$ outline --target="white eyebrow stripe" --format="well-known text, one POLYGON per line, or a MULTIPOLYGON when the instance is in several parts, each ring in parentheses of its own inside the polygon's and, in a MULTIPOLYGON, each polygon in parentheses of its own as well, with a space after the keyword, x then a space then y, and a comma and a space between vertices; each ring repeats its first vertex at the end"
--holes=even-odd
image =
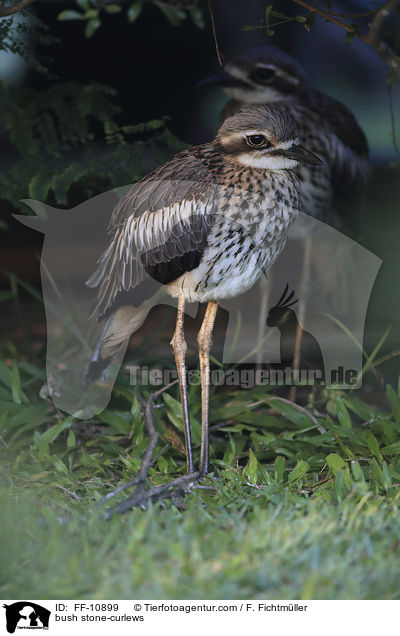
POLYGON ((299 138, 297 137, 286 141, 277 143, 276 146, 276 148, 281 149, 288 149, 294 145, 298 145, 299 143, 299 138))
POLYGON ((270 70, 279 70, 277 66, 271 63, 271 64, 256 63, 255 66, 257 68, 265 69, 270 70))
POLYGON ((270 136, 271 135, 270 131, 262 130, 258 129, 258 130, 253 129, 253 130, 242 131, 239 133, 243 136, 247 136, 258 135, 270 136))

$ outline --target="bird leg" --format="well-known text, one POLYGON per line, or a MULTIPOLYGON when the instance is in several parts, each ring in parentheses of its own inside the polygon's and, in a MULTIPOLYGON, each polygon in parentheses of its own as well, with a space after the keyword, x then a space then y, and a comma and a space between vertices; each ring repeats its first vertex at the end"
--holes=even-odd
MULTIPOLYGON (((312 238, 308 237, 305 242, 302 275, 300 283, 299 296, 299 313, 297 317, 297 326, 295 338, 293 366, 293 371, 298 370, 299 369, 301 354, 301 347, 303 335, 303 329, 306 305, 306 301, 304 297, 308 290, 311 272, 312 238)), ((289 395, 289 400, 294 403, 296 399, 296 385, 292 385, 289 395)))
POLYGON ((173 348, 178 375, 184 424, 187 467, 188 473, 194 473, 194 468, 191 441, 189 416, 187 394, 187 384, 185 360, 187 345, 184 336, 183 322, 184 320, 184 308, 185 300, 183 296, 178 297, 177 319, 175 332, 171 342, 173 348))
POLYGON ((260 299, 259 318, 257 336, 257 341, 256 364, 258 369, 262 368, 263 358, 263 341, 265 334, 265 326, 268 314, 268 302, 270 290, 270 284, 265 273, 261 278, 259 283, 260 293, 260 299))
POLYGON ((144 411, 144 415, 146 427, 150 440, 139 471, 133 480, 123 484, 105 495, 100 501, 96 503, 95 508, 99 508, 105 503, 117 495, 131 487, 135 486, 134 493, 121 501, 114 507, 105 511, 105 518, 110 519, 113 514, 121 514, 126 512, 134 507, 139 506, 143 507, 151 500, 159 500, 176 496, 181 496, 190 489, 200 476, 200 472, 192 472, 164 484, 146 489, 146 482, 148 478, 149 469, 154 461, 153 457, 158 439, 158 434, 154 426, 152 414, 153 403, 161 394, 175 384, 176 380, 168 385, 149 395, 144 411))
POLYGON ((218 307, 218 303, 214 301, 209 301, 201 327, 198 335, 199 355, 201 379, 201 399, 202 405, 201 428, 200 474, 206 474, 208 471, 209 453, 208 444, 209 403, 210 370, 209 359, 209 355, 212 344, 212 332, 218 307))

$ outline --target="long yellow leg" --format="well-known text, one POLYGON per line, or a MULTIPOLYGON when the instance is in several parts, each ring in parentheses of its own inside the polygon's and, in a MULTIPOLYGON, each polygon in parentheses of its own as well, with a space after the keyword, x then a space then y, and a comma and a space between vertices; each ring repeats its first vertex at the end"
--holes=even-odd
POLYGON ((263 346, 262 342, 265 336, 265 329, 268 313, 268 304, 270 289, 269 290, 270 285, 266 275, 263 275, 260 280, 259 285, 260 295, 259 318, 257 336, 257 345, 256 360, 257 368, 261 368, 263 361, 263 346))
POLYGON ((209 414, 209 397, 210 375, 209 355, 212 344, 212 332, 218 307, 218 303, 214 301, 210 301, 207 307, 201 328, 198 334, 199 355, 201 378, 201 402, 202 406, 201 429, 200 474, 204 474, 208 472, 209 457, 208 438, 209 414))
MULTIPOLYGON (((301 279, 299 289, 299 312, 297 318, 298 323, 296 331, 293 364, 293 371, 298 370, 300 365, 301 346, 303 335, 303 328, 306 309, 307 296, 311 273, 312 238, 308 237, 305 242, 304 251, 304 255, 301 279)), ((296 387, 294 384, 290 390, 289 397, 290 401, 294 402, 296 398, 296 387)))
POLYGON ((183 415, 185 436, 187 467, 188 474, 194 472, 194 467, 191 442, 189 414, 187 396, 187 384, 185 360, 187 345, 184 336, 184 310, 185 300, 181 295, 178 300, 176 328, 171 342, 175 356, 175 360, 178 374, 181 399, 183 415))

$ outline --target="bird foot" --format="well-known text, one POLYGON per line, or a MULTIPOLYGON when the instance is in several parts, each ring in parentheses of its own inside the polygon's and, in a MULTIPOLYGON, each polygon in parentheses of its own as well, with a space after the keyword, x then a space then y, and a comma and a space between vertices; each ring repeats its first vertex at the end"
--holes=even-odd
POLYGON ((135 487, 133 494, 119 502, 112 508, 106 510, 105 514, 107 520, 114 514, 122 514, 135 507, 143 507, 150 501, 154 501, 162 499, 171 498, 175 496, 184 494, 193 487, 196 482, 203 477, 204 473, 199 471, 192 470, 187 474, 160 485, 147 488, 149 470, 152 464, 155 450, 157 444, 158 436, 153 423, 152 414, 153 403, 158 396, 167 389, 174 385, 178 381, 174 381, 156 392, 150 395, 144 409, 144 414, 146 426, 150 439, 150 441, 145 453, 141 466, 135 478, 128 482, 119 486, 105 495, 96 505, 97 509, 120 493, 130 488, 135 487))
POLYGON ((108 519, 115 514, 122 514, 130 510, 135 507, 145 507, 149 501, 155 501, 168 498, 172 499, 176 496, 180 496, 191 490, 194 485, 201 477, 199 472, 196 471, 172 480, 162 485, 146 488, 146 482, 140 479, 136 479, 120 486, 106 495, 97 505, 98 507, 126 489, 136 485, 134 493, 121 501, 115 507, 106 510, 106 518, 108 519))

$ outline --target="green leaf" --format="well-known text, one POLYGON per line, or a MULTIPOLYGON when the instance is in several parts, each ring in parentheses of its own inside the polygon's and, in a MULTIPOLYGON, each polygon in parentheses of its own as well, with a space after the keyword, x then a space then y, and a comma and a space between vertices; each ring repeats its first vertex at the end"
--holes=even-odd
POLYGON ((360 461, 351 461, 351 470, 355 481, 364 482, 365 482, 364 475, 363 471, 359 462, 360 461))
POLYGON ((169 468, 169 464, 165 457, 161 456, 160 456, 157 461, 157 464, 160 472, 166 474, 168 474, 169 468))
POLYGON ((281 19, 286 20, 290 20, 293 19, 289 16, 281 12, 275 10, 273 11, 272 12, 272 16, 281 19))
POLYGON ((167 393, 164 393, 163 396, 164 401, 167 407, 167 415, 170 420, 179 431, 183 432, 184 428, 183 421, 182 407, 180 402, 167 393))
POLYGON ((185 11, 175 8, 169 7, 162 5, 158 5, 161 10, 164 14, 167 19, 172 26, 179 26, 181 22, 185 19, 186 15, 185 11))
POLYGON ((345 42, 347 46, 350 45, 353 40, 356 36, 357 35, 355 31, 351 31, 347 33, 346 32, 345 41, 345 42))
POLYGON ((387 493, 391 493, 393 489, 392 479, 389 470, 388 464, 385 462, 383 462, 382 473, 384 482, 384 486, 387 493))
POLYGON ((258 480, 258 461, 251 448, 249 451, 249 460, 243 471, 244 476, 245 476, 251 484, 256 484, 258 480))
POLYGON ((385 479, 382 470, 379 465, 375 457, 372 461, 371 466, 371 474, 373 483, 374 483, 378 486, 385 488, 385 479))
POLYGON ((86 10, 90 9, 90 0, 75 0, 77 5, 81 8, 81 9, 86 10))
POLYGON ((394 390, 391 385, 387 385, 386 389, 387 395, 391 405, 392 413, 395 419, 399 422, 400 422, 400 399, 394 390))
POLYGON ((350 415, 344 403, 339 396, 335 396, 336 413, 340 423, 344 428, 351 428, 352 424, 350 415))
POLYGON ((85 12, 84 17, 86 19, 90 19, 95 18, 99 15, 99 11, 97 9, 93 9, 91 8, 85 12))
MULTIPOLYGON (((21 388, 21 383, 18 368, 14 359, 12 365, 10 376, 11 383, 12 397, 13 401, 18 404, 21 404, 24 398, 21 388)), ((25 398, 25 403, 28 400, 25 398)))
POLYGON ((265 11, 265 21, 267 25, 269 22, 270 16, 273 8, 273 4, 269 4, 271 5, 268 5, 265 11))
POLYGON ((97 456, 88 454, 84 449, 82 449, 79 461, 79 463, 85 466, 103 471, 102 465, 97 456))
POLYGON ((10 390, 11 388, 11 372, 9 367, 2 361, 0 361, 0 379, 10 390))
POLYGON ((84 20, 84 18, 83 14, 73 10, 64 10, 58 14, 58 18, 56 18, 60 21, 75 20, 84 20))
POLYGON ((307 426, 313 425, 312 420, 304 413, 298 409, 290 403, 281 401, 270 397, 267 401, 276 410, 282 414, 285 415, 288 420, 299 426, 303 428, 307 426))
POLYGON ((400 442, 396 442, 396 443, 391 444, 382 448, 381 451, 384 455, 400 455, 400 442))
POLYGON ((51 179, 48 174, 38 173, 31 180, 29 184, 28 189, 29 194, 32 198, 44 201, 47 198, 49 190, 51 189, 51 179))
POLYGON ((193 22, 198 28, 202 29, 205 27, 205 23, 203 13, 200 7, 193 7, 189 9, 188 8, 189 14, 193 22))
MULTIPOLYGON (((348 408, 359 416, 362 420, 367 421, 373 419, 375 414, 374 410, 366 403, 352 396, 346 396, 341 397, 343 402, 348 408)), ((336 415, 336 408, 334 413, 336 415)))
POLYGON ((101 22, 99 18, 93 18, 88 21, 85 28, 85 36, 88 38, 92 37, 96 30, 101 26, 101 22))
POLYGON ((326 459, 328 465, 335 477, 335 487, 338 494, 340 493, 343 486, 347 489, 351 489, 352 482, 350 473, 349 468, 347 464, 339 454, 333 453, 327 456, 326 459))
POLYGON ((51 443, 65 430, 70 429, 73 423, 74 419, 73 417, 68 417, 62 422, 53 426, 37 437, 37 441, 41 444, 49 445, 51 443))
POLYGON ((294 468, 289 474, 289 482, 293 484, 294 483, 303 479, 309 469, 309 464, 303 460, 299 460, 294 468))
POLYGON ((70 429, 67 439, 67 448, 75 448, 76 444, 75 434, 74 433, 72 429, 70 429))
POLYGON ((286 462, 285 458, 280 455, 276 457, 275 462, 275 471, 274 478, 276 482, 280 483, 284 481, 285 462, 286 462))
POLYGON ((335 476, 338 472, 346 467, 346 463, 341 456, 335 453, 334 453, 327 455, 326 460, 327 462, 329 467, 332 471, 335 476))
POLYGON ((118 433, 126 435, 130 433, 132 426, 131 419, 128 412, 129 421, 124 416, 117 413, 106 410, 101 413, 99 417, 102 421, 108 424, 118 433))
POLYGON ((116 4, 108 4, 104 6, 106 13, 113 14, 119 13, 122 11, 122 7, 120 5, 116 4))
POLYGON ((127 17, 129 22, 133 22, 138 18, 141 13, 143 8, 143 4, 140 2, 136 2, 130 6, 127 12, 127 17))
POLYGON ((366 435, 366 439, 367 443, 369 449, 372 453, 376 457, 381 460, 383 460, 382 454, 380 448, 379 442, 375 436, 372 432, 368 432, 366 435))

